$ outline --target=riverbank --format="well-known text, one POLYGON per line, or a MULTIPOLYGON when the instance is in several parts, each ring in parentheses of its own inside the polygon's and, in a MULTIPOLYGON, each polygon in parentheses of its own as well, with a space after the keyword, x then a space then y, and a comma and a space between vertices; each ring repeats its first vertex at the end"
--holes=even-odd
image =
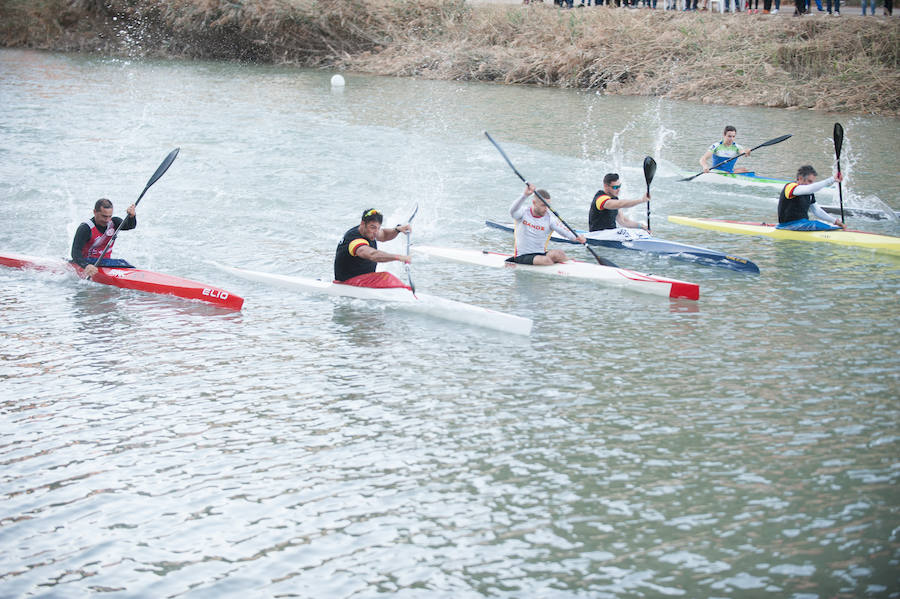
POLYGON ((243 3, 215 0, 0 0, 0 42, 3 46, 101 53, 134 57, 181 57, 282 63, 383 75, 595 89, 614 94, 657 96, 697 102, 807 109, 900 117, 900 23, 897 19, 794 17, 778 15, 715 14, 597 8, 561 11, 550 3, 523 5, 469 3, 462 0, 365 0, 322 4, 313 0, 256 0, 243 3))

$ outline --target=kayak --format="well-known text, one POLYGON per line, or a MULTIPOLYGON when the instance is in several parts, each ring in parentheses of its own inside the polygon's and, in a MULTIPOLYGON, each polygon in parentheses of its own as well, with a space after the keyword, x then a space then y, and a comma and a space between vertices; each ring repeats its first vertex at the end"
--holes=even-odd
MULTIPOLYGON (((668 257, 741 271, 759 273, 759 267, 750 260, 701 247, 658 239, 641 229, 617 228, 603 231, 587 232, 576 229, 577 233, 585 236, 589 244, 612 248, 633 250, 664 255, 668 257)), ((514 229, 513 223, 504 223, 488 220, 485 225, 512 233, 514 229)), ((551 241, 574 244, 579 242, 569 240, 553 232, 551 241)))
POLYGON ((700 228, 732 233, 767 236, 772 238, 816 242, 825 242, 872 249, 876 251, 900 256, 900 237, 883 235, 858 231, 843 230, 839 229, 822 231, 798 231, 778 229, 774 225, 763 223, 756 223, 700 218, 691 218, 672 215, 667 218, 671 222, 700 228))
MULTIPOLYGON (((783 179, 758 175, 752 172, 748 173, 730 173, 717 171, 699 175, 694 181, 709 183, 719 183, 758 186, 780 190, 791 181, 783 179)), ((900 211, 892 210, 887 211, 875 208, 852 207, 845 204, 844 209, 845 216, 861 217, 876 220, 895 220, 900 218, 900 211)), ((821 198, 826 196, 832 201, 838 200, 839 196, 836 186, 832 185, 815 193, 821 198)), ((841 211, 839 206, 821 206, 827 213, 839 215, 841 211)), ((773 199, 778 200, 777 192, 773 199)))
POLYGON ((384 279, 391 279, 396 282, 395 286, 366 286, 350 284, 236 268, 213 262, 217 268, 241 278, 296 291, 385 302, 398 308, 442 319, 519 335, 529 335, 532 328, 532 319, 501 312, 465 303, 420 293, 415 293, 387 271, 373 273, 372 284, 384 285, 384 279))
POLYGON ((668 297, 695 300, 699 299, 699 288, 697 284, 671 279, 667 279, 624 269, 574 260, 547 266, 524 265, 505 261, 512 255, 481 250, 474 250, 415 245, 413 251, 426 255, 463 263, 498 268, 506 268, 549 275, 589 279, 639 292, 668 297))
MULTIPOLYGON (((243 298, 220 288, 175 276, 134 268, 130 267, 100 267, 91 280, 97 283, 123 288, 165 295, 173 295, 181 298, 201 301, 232 310, 240 310, 243 304, 243 298)), ((61 259, 43 258, 11 253, 0 253, 0 265, 13 268, 41 270, 59 273, 74 272, 83 278, 83 268, 73 263, 61 259)))

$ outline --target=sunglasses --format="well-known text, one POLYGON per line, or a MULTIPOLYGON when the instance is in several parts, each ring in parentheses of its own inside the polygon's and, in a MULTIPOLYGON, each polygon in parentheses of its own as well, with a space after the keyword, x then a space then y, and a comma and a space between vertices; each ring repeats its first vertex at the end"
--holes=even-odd
POLYGON ((615 190, 617 190, 621 188, 621 184, 617 185, 612 185, 611 188, 615 190))

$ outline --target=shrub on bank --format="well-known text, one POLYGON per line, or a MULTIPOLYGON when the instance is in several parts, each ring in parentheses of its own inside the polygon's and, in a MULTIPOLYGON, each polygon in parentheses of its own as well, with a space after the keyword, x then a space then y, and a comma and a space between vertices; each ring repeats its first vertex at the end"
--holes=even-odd
POLYGON ((609 93, 659 96, 712 103, 799 107, 900 116, 900 25, 897 20, 843 16, 839 19, 629 10, 602 7, 576 11, 555 9, 552 4, 508 5, 470 4, 462 0, 356 0, 352 1, 283 0, 0 0, 0 40, 4 45, 131 55, 228 59, 353 70, 375 74, 599 89, 609 93))

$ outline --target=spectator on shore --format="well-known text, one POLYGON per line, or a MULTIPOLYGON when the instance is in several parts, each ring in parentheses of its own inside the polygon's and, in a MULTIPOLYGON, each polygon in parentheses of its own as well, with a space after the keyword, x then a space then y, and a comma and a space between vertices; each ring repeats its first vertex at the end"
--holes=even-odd
POLYGON ((868 2, 871 9, 871 15, 874 16, 875 12, 876 5, 875 0, 861 0, 862 16, 866 16, 866 7, 868 2))
POLYGON ((834 13, 832 13, 832 0, 826 0, 827 13, 830 15, 834 14, 836 16, 840 16, 840 0, 834 0, 834 13))

